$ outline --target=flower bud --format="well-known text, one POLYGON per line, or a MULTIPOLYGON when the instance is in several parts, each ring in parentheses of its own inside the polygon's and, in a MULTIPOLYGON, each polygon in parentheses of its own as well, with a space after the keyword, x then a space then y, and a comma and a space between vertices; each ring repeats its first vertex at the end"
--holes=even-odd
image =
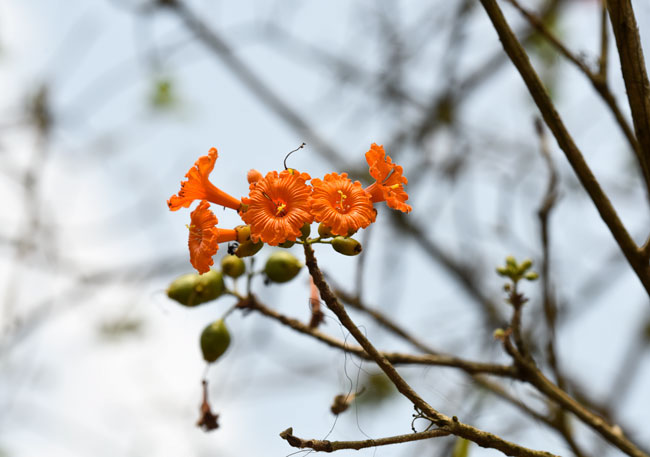
POLYGON ((200 338, 200 344, 204 360, 205 359, 209 363, 214 362, 225 353, 230 344, 230 335, 223 319, 219 319, 206 327, 203 331, 200 338))
POLYGON ((228 255, 223 257, 221 261, 221 266, 223 273, 228 276, 233 278, 237 278, 245 273, 246 267, 244 261, 240 258, 234 255, 228 255))
POLYGON ((281 283, 287 282, 294 278, 299 272, 302 267, 302 263, 294 256, 290 253, 285 251, 276 251, 270 255, 265 265, 264 272, 270 281, 281 283))
POLYGON ((249 184, 257 183, 259 180, 264 179, 262 175, 258 170, 254 169, 250 169, 247 174, 247 180, 249 184))
POLYGON ((534 272, 529 272, 524 275, 524 278, 530 281, 533 281, 539 278, 539 277, 538 273, 534 272))
POLYGON ((240 258, 252 256, 261 250, 264 245, 263 241, 258 241, 257 243, 253 243, 252 240, 247 240, 249 241, 242 242, 239 246, 234 253, 236 256, 240 258))
POLYGON ((330 227, 326 226, 325 224, 321 222, 318 227, 318 233, 321 238, 329 238, 333 236, 333 234, 330 227))
POLYGON ((237 225, 234 230, 236 231, 237 237, 237 242, 242 243, 249 241, 250 241, 250 226, 246 225, 237 225))
POLYGON ((356 240, 352 238, 344 237, 340 236, 336 236, 332 241, 332 247, 338 252, 345 255, 352 256, 359 255, 362 251, 362 245, 356 240))
POLYGON ((286 240, 285 242, 279 244, 278 246, 282 248, 288 248, 292 247, 295 243, 295 242, 290 240, 286 240))
POLYGON ((514 270, 515 269, 518 267, 516 260, 513 256, 507 256, 505 260, 506 262, 507 267, 508 267, 514 270))

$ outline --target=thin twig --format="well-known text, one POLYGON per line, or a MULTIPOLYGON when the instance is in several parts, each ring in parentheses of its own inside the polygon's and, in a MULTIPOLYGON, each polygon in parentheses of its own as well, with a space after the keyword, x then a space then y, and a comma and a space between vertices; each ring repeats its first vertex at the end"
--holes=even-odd
POLYGON ((598 74, 602 81, 607 81, 608 61, 608 48, 609 44, 607 4, 607 0, 601 0, 600 37, 600 54, 598 62, 599 69, 598 74))
MULTIPOLYGON (((484 373, 509 378, 516 378, 516 371, 513 367, 504 365, 474 362, 447 355, 429 354, 418 355, 381 351, 381 355, 393 364, 426 365, 457 368, 467 373, 484 373)), ((367 360, 373 360, 363 348, 332 337, 298 320, 284 315, 263 305, 256 297, 252 296, 242 297, 236 307, 241 309, 258 311, 265 316, 273 319, 303 334, 311 336, 332 347, 340 349, 367 360)))
POLYGON ((451 433, 446 430, 433 430, 401 435, 394 436, 376 439, 369 439, 358 441, 334 441, 311 439, 302 439, 293 435, 293 429, 289 428, 280 433, 280 437, 288 442, 292 447, 312 449, 318 452, 332 452, 344 449, 353 449, 358 450, 366 448, 402 443, 439 437, 447 436, 451 433))
POLYGON ((540 151, 545 162, 549 174, 547 188, 537 213, 540 224, 540 234, 542 249, 542 264, 541 275, 543 296, 542 300, 543 310, 548 332, 547 351, 547 360, 555 376, 557 382, 560 387, 565 389, 565 383, 558 367, 555 347, 557 307, 551 292, 550 273, 549 217, 557 199, 557 193, 558 173, 552 159, 542 121, 537 118, 535 124, 540 146, 540 151))

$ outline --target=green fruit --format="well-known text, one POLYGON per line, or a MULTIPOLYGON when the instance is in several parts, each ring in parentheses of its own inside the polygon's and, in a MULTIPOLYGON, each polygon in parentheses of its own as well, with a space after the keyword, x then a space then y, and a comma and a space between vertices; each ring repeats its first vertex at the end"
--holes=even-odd
POLYGON ((200 344, 204 360, 205 359, 208 363, 214 362, 225 353, 230 344, 231 339, 227 328, 223 319, 219 319, 206 327, 203 331, 200 338, 200 344))
POLYGON ((221 296, 225 291, 225 285, 222 273, 216 270, 210 270, 210 271, 199 276, 195 289, 201 303, 213 300, 221 296))
POLYGON ((275 251, 267 260, 264 271, 269 280, 279 283, 287 282, 296 277, 302 267, 302 263, 294 256, 290 253, 285 251, 275 251))
POLYGON ((253 243, 250 239, 249 241, 242 242, 235 251, 235 255, 240 258, 252 256, 261 250, 264 245, 263 241, 258 241, 257 243, 253 243))
POLYGON ((362 245, 356 240, 352 238, 337 236, 332 241, 332 247, 338 252, 345 255, 352 256, 356 256, 362 252, 362 245))
POLYGON ((333 234, 330 227, 329 227, 325 225, 321 222, 318 227, 318 233, 321 238, 329 238, 333 236, 333 234))
POLYGON ((301 239, 304 240, 308 238, 311 232, 311 224, 307 223, 305 223, 301 228, 301 239))
POLYGON ((194 306, 199 304, 197 301, 197 295, 195 289, 199 276, 198 274, 185 274, 174 280, 169 286, 166 292, 168 297, 185 306, 194 306))
POLYGON ((221 272, 215 270, 211 270, 203 275, 193 274, 182 275, 171 283, 167 290, 168 297, 185 306, 192 307, 215 299, 222 295, 225 290, 225 286, 221 272))
POLYGON ((221 261, 221 265, 223 273, 228 276, 233 278, 237 278, 244 274, 246 270, 245 262, 238 257, 234 255, 226 255, 221 261))

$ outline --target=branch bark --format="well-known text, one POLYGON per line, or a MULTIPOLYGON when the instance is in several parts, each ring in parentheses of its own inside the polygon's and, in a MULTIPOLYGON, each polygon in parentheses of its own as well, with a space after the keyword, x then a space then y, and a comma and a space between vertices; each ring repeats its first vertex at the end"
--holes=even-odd
POLYGON ((521 75, 545 122, 553 134, 566 156, 578 178, 595 205, 601 217, 609 229, 628 262, 641 282, 648 295, 650 295, 650 277, 648 265, 642 262, 636 245, 624 226, 612 204, 587 164, 581 152, 576 145, 561 119, 539 77, 532 66, 527 54, 512 31, 495 0, 480 0, 500 38, 505 51, 521 75))

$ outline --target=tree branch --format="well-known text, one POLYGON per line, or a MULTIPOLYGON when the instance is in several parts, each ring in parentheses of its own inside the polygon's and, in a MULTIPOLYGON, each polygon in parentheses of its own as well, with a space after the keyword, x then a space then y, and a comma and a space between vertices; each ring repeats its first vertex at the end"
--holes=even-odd
POLYGON ((481 430, 461 422, 455 416, 451 418, 438 411, 430 405, 412 389, 410 385, 404 380, 387 358, 382 355, 371 343, 351 319, 330 289, 319 268, 312 247, 305 243, 304 248, 307 266, 315 284, 319 289, 321 297, 329 308, 337 317, 341 323, 353 336, 392 382, 400 393, 411 401, 416 409, 420 411, 430 420, 441 429, 447 430, 452 434, 469 440, 482 447, 498 449, 506 455, 528 457, 548 457, 554 455, 547 452, 532 450, 508 441, 496 435, 481 430))
POLYGON ((582 185, 595 205, 601 217, 609 229, 628 262, 640 280, 648 295, 650 295, 650 276, 648 267, 641 262, 638 254, 636 245, 618 216, 616 211, 587 164, 581 152, 576 145, 563 123, 539 77, 533 68, 525 51, 511 30, 495 0, 480 0, 495 28, 506 52, 521 75, 531 95, 539 109, 546 123, 554 135, 560 147, 564 152, 582 185))
POLYGON ((630 0, 607 0, 607 6, 617 46, 623 78, 625 83, 629 105, 631 110, 634 127, 641 151, 640 157, 643 170, 646 177, 650 176, 650 84, 648 80, 640 37, 632 5, 630 0))
POLYGON ((358 441, 334 441, 310 439, 306 440, 293 436, 293 428, 289 428, 280 433, 280 437, 288 442, 292 447, 301 448, 308 448, 318 452, 332 452, 344 449, 352 449, 359 450, 365 448, 402 443, 433 438, 437 437, 448 436, 451 432, 440 429, 375 439, 369 439, 358 441))
MULTIPOLYGON (((414 355, 402 353, 381 351, 381 355, 393 364, 426 365, 458 368, 466 373, 473 374, 481 373, 510 378, 515 378, 518 372, 514 367, 504 365, 474 362, 447 355, 433 354, 414 355)), ((297 320, 286 316, 265 306, 252 295, 245 298, 241 297, 237 307, 241 309, 254 310, 287 326, 303 334, 311 336, 328 345, 348 352, 366 360, 373 360, 362 347, 350 344, 332 337, 297 320)))

